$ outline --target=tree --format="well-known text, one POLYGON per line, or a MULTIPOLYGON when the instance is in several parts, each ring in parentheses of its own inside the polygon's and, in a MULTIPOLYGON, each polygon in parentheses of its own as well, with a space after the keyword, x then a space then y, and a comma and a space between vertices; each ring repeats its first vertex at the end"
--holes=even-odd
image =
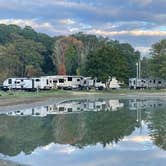
POLYGON ((108 42, 107 45, 103 46, 103 47, 96 50, 97 51, 91 52, 88 56, 86 66, 87 75, 94 77, 96 77, 101 80, 105 81, 107 80, 109 76, 116 76, 120 81, 124 81, 127 85, 129 78, 134 77, 136 72, 135 73, 136 68, 135 65, 139 58, 139 52, 135 52, 135 50, 128 44, 120 44, 119 42, 115 41, 110 41, 112 42, 108 42))
POLYGON ((166 79, 166 39, 162 40, 159 42, 153 45, 152 46, 151 52, 152 56, 151 63, 152 76, 155 77, 166 79))
POLYGON ((17 56, 15 47, 10 43, 11 44, 8 44, 4 46, 0 46, 0 72, 1 70, 0 75, 0 81, 2 81, 8 77, 10 77, 19 75, 19 68, 20 64, 19 57, 17 56))
POLYGON ((26 76, 26 67, 29 65, 31 65, 40 71, 42 70, 40 69, 43 62, 43 54, 45 51, 45 47, 40 43, 35 42, 32 40, 26 40, 22 38, 22 39, 15 41, 13 44, 16 50, 16 54, 18 55, 20 63, 21 63, 20 68, 20 76, 26 76))
POLYGON ((73 49, 74 47, 76 52, 78 56, 78 57, 77 61, 78 65, 79 66, 81 60, 80 56, 81 54, 81 50, 83 46, 82 42, 73 37, 61 37, 63 38, 59 38, 55 43, 54 51, 53 56, 53 60, 57 67, 59 75, 60 73, 60 75, 64 75, 69 71, 66 71, 66 67, 65 65, 66 59, 65 61, 66 57, 66 53, 68 49, 73 47, 73 49))

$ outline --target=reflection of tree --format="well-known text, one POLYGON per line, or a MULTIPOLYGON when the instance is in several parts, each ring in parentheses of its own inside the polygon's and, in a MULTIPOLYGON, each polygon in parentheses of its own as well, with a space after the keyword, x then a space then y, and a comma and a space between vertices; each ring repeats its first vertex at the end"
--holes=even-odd
POLYGON ((155 112, 151 112, 149 119, 149 122, 150 134, 155 144, 159 147, 165 150, 166 150, 166 114, 165 110, 156 110, 155 112))
POLYGON ((0 153, 2 153, 13 156, 14 155, 18 154, 19 152, 23 151, 28 154, 32 152, 36 147, 40 145, 45 145, 52 141, 50 130, 50 126, 49 125, 45 123, 45 119, 40 118, 28 117, 24 118, 18 117, 11 117, 3 116, 1 117, 0 118, 0 153))
POLYGON ((90 112, 77 114, 73 114, 52 116, 48 116, 44 118, 38 117, 18 117, 0 116, 0 153, 13 156, 23 151, 27 154, 32 152, 36 148, 39 146, 44 146, 52 142, 62 144, 70 144, 82 148, 85 146, 100 143, 104 146, 108 143, 117 142, 127 135, 131 134, 134 129, 136 125, 136 117, 134 112, 130 112, 126 110, 121 110, 114 112, 90 112))

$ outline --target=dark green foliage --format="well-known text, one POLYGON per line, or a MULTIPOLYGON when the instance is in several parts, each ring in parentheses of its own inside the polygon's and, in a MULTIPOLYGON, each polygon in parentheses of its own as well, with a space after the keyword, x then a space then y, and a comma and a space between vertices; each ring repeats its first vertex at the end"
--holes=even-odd
MULTIPOLYGON (((54 54, 55 41, 62 38, 62 36, 55 37, 51 37, 45 34, 36 32, 35 30, 28 26, 24 28, 14 25, 8 25, 0 24, 0 81, 3 81, 6 77, 23 76, 31 76, 48 75, 57 74, 57 66, 54 54)), ((110 76, 115 76, 121 81, 128 82, 129 77, 135 77, 136 73, 136 62, 139 58, 139 52, 136 52, 130 44, 121 44, 117 41, 108 40, 108 38, 100 37, 95 36, 97 35, 90 35, 84 34, 80 32, 71 36, 76 39, 79 43, 83 43, 80 50, 71 44, 65 54, 65 62, 67 74, 71 75, 75 75, 77 74, 90 76, 97 77, 102 80, 106 80, 110 76)), ((164 70, 163 68, 160 70, 164 70)))
POLYGON ((88 60, 86 66, 87 75, 91 75, 90 76, 99 78, 100 80, 104 80, 108 79, 109 76, 115 76, 121 81, 125 81, 123 82, 127 83, 129 78, 135 76, 136 70, 135 72, 136 68, 135 65, 139 58, 139 52, 135 52, 131 45, 127 44, 120 44, 119 42, 115 41, 111 41, 101 48, 96 50, 97 51, 91 52, 88 56, 88 60))
POLYGON ((0 77, 0 81, 2 81, 6 78, 8 77, 21 76, 37 76, 43 74, 56 74, 54 73, 56 70, 54 64, 53 66, 52 57, 54 39, 45 34, 39 33, 38 33, 28 26, 22 29, 21 27, 14 25, 6 25, 0 24, 0 77))
POLYGON ((158 42, 153 45, 152 44, 151 53, 152 56, 149 58, 143 58, 142 63, 142 77, 148 77, 157 78, 166 79, 166 39, 164 39, 158 42))
POLYGON ((166 79, 166 38, 165 40, 161 40, 161 41, 153 45, 152 46, 152 55, 151 64, 151 68, 153 72, 154 73, 152 73, 154 77, 156 77, 166 79))

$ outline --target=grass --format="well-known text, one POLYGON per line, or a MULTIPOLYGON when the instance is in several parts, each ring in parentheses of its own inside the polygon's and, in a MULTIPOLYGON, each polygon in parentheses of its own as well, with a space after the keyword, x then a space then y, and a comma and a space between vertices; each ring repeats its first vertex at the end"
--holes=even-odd
POLYGON ((60 95, 65 96, 66 94, 70 94, 72 92, 80 92, 87 93, 85 92, 92 93, 96 92, 98 93, 105 94, 103 93, 118 94, 127 94, 140 93, 144 92, 142 93, 159 93, 166 92, 166 89, 158 90, 159 89, 154 89, 138 90, 121 89, 117 90, 111 90, 97 91, 93 90, 87 91, 71 91, 57 90, 43 91, 37 92, 33 92, 17 91, 10 91, 6 92, 0 91, 0 99, 3 98, 22 98, 39 97, 55 96, 60 95))
POLYGON ((38 97, 45 97, 49 96, 62 95, 67 93, 65 91, 55 90, 49 90, 51 91, 46 91, 34 92, 18 91, 7 91, 9 92, 0 91, 0 99, 3 98, 23 98, 38 97))

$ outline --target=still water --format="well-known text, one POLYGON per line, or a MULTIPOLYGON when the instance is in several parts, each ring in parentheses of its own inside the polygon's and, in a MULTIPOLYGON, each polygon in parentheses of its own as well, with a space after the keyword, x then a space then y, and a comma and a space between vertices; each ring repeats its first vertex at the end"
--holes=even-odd
POLYGON ((36 166, 166 166, 166 102, 162 100, 139 100, 134 99, 130 100, 106 99, 86 99, 84 100, 77 100, 63 101, 58 103, 21 110, 12 110, 8 112, 1 112, 0 119, 0 159, 7 160, 25 165, 36 166))

